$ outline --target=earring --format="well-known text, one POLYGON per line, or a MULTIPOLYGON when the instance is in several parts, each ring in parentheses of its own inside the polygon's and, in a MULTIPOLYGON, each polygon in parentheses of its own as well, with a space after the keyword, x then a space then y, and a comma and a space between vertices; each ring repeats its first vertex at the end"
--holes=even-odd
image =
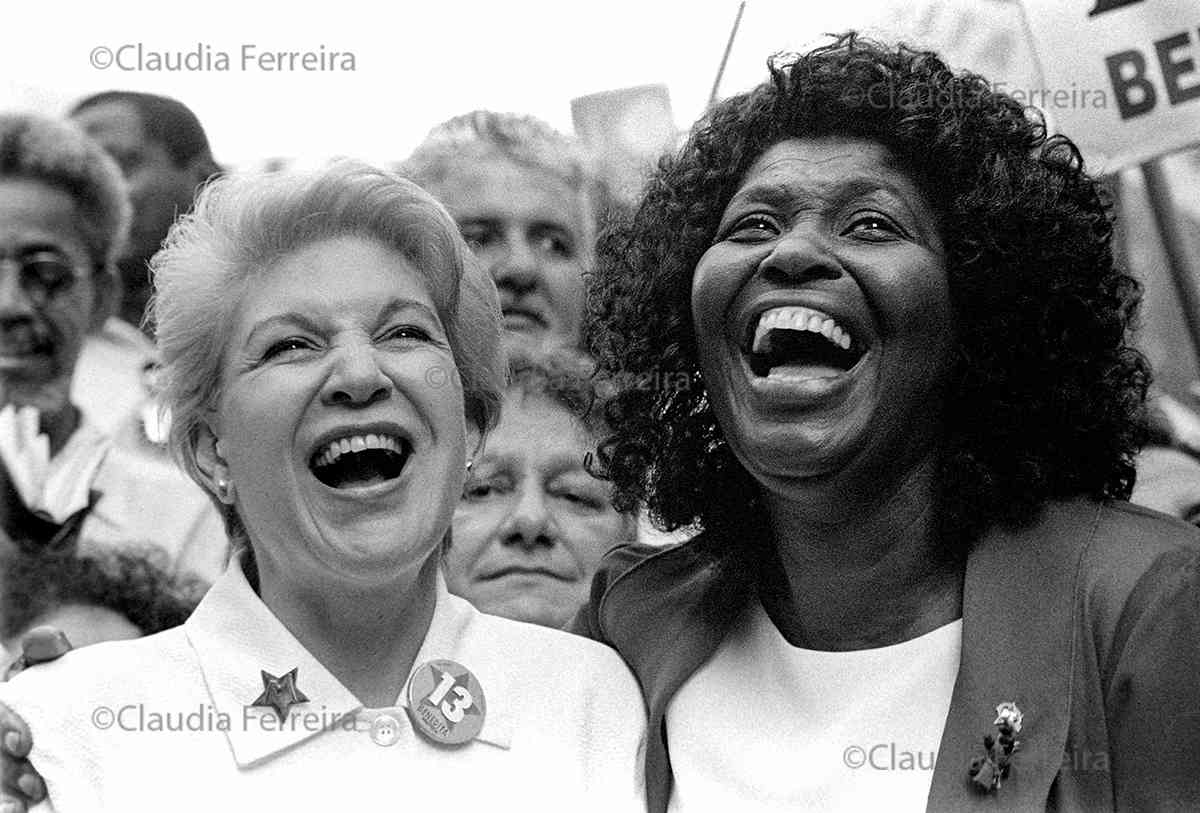
POLYGON ((221 502, 228 504, 233 503, 234 489, 233 483, 224 477, 217 477, 215 483, 217 495, 221 502))
POLYGON ((474 462, 473 458, 466 461, 465 468, 467 473, 470 473, 474 462))

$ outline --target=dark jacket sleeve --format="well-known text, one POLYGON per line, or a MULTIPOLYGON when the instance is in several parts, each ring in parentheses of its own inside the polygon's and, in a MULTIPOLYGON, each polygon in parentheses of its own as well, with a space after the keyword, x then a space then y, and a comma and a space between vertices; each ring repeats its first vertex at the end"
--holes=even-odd
POLYGON ((657 552, 661 552, 664 548, 637 544, 629 544, 616 547, 605 555, 593 579, 588 603, 582 607, 565 629, 569 632, 611 645, 602 632, 600 621, 600 612, 602 599, 611 583, 629 569, 657 552))
POLYGON ((1200 809, 1200 555, 1192 548, 1162 554, 1136 583, 1120 615, 1105 670, 1108 678, 1105 700, 1116 810, 1200 809))

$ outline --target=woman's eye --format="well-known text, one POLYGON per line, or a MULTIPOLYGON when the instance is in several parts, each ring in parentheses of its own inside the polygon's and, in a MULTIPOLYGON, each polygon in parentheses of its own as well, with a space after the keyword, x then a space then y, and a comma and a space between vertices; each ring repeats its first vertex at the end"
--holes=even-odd
POLYGON ((501 484, 491 480, 478 480, 467 482, 464 486, 463 495, 463 499, 470 501, 480 501, 498 495, 501 491, 501 484))
POLYGON ((460 232, 465 241, 474 253, 491 247, 501 239, 501 235, 497 230, 485 225, 467 224, 460 227, 460 232))
POLYGON ((778 225, 773 219, 764 215, 749 215, 738 220, 727 232, 724 239, 736 242, 754 242, 760 240, 769 239, 779 233, 778 225))
POLYGON ((314 346, 309 340, 298 337, 290 337, 271 344, 261 356, 264 361, 276 358, 282 355, 310 349, 314 346))
POLYGON ((555 496, 573 505, 590 510, 601 510, 606 507, 607 501, 602 497, 583 489, 573 488, 561 488, 555 491, 555 496))
POLYGON ((888 218, 877 214, 864 214, 854 217, 845 230, 845 234, 857 233, 865 236, 878 235, 898 235, 903 236, 904 232, 888 218))
POLYGON ((404 340, 429 341, 431 337, 429 332, 419 327, 408 325, 399 326, 387 331, 382 338, 385 340, 404 340))

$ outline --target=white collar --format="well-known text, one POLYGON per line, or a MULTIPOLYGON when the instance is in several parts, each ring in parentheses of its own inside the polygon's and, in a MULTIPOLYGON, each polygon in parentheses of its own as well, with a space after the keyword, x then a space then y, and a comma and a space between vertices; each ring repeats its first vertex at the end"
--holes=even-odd
POLYGON ((51 458, 49 452, 49 438, 40 431, 40 417, 37 409, 7 404, 0 412, 0 456, 10 476, 10 480, 27 508, 44 515, 59 524, 90 504, 90 492, 98 471, 111 447, 110 439, 82 418, 62 449, 51 458))
MULTIPOLYGON (((358 699, 300 644, 252 590, 243 573, 240 556, 234 556, 223 576, 215 583, 183 627, 197 656, 216 715, 230 720, 225 732, 237 764, 244 768, 337 726, 339 719, 364 709, 358 699), (274 709, 248 706, 263 692, 262 670, 278 677, 298 668, 296 685, 310 700, 292 707, 285 722, 262 725, 259 714, 274 716, 274 709)), ((455 661, 474 671, 472 655, 483 658, 479 613, 464 600, 449 594, 439 572, 435 608, 430 627, 414 661, 414 668, 436 658, 455 661)), ((484 688, 488 713, 478 740, 507 749, 512 741, 512 696, 500 669, 489 669, 484 688)), ((395 708, 407 708, 407 681, 395 708)))

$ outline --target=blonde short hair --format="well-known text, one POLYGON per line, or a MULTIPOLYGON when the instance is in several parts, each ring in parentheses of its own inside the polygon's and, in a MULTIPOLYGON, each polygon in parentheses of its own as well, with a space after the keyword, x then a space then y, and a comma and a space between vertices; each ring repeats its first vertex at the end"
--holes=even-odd
MULTIPOLYGON (((469 251, 448 213, 424 190, 399 176, 348 160, 321 169, 217 178, 200 193, 192 212, 175 222, 161 251, 151 261, 154 289, 151 308, 163 362, 163 406, 172 414, 168 446, 195 481, 207 486, 196 463, 196 447, 204 416, 219 400, 224 344, 241 292, 253 284, 254 276, 283 257, 319 240, 353 235, 375 240, 405 257, 425 279, 448 336, 463 387, 466 418, 484 432, 496 423, 507 378, 500 340, 500 311, 495 285, 469 251)), ((228 524, 237 518, 220 503, 228 524)))

